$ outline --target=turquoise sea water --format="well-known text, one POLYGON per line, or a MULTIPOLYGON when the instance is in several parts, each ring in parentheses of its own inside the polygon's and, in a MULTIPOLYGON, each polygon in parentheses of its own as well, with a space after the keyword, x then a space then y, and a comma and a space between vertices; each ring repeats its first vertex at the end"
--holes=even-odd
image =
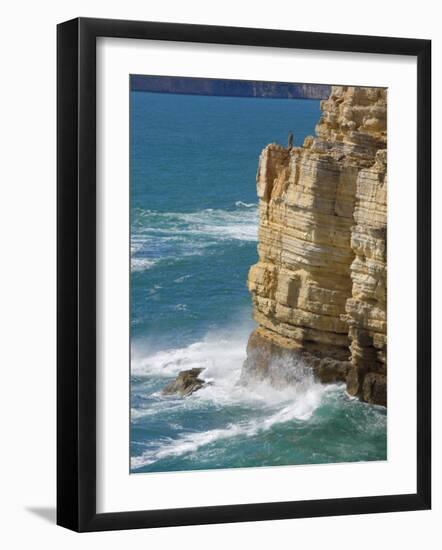
POLYGON ((238 384, 248 336, 255 326, 251 318, 251 301, 246 286, 248 268, 257 261, 257 206, 255 179, 259 153, 270 142, 286 143, 288 131, 293 131, 297 146, 308 135, 312 135, 319 116, 319 101, 196 96, 131 92, 131 445, 131 472, 143 472, 377 460, 386 460, 386 410, 348 398, 342 386, 322 386, 307 377, 301 387, 278 391, 265 384, 247 388, 238 384), (183 369, 204 367, 203 377, 212 383, 188 398, 161 396, 161 389, 183 369))

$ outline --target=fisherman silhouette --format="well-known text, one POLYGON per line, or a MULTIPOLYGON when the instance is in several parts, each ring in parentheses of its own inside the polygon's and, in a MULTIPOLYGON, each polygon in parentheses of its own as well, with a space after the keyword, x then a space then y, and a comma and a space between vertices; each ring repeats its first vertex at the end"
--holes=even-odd
POLYGON ((288 135, 288 149, 291 149, 293 146, 293 141, 294 137, 292 132, 290 131, 288 135))

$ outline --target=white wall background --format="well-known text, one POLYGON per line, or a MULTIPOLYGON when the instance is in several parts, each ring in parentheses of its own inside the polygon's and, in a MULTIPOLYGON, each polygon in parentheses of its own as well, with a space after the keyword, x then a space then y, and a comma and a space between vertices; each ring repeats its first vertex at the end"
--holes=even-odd
POLYGON ((199 0, 170 0, 166 3, 129 0, 67 0, 60 2, 26 0, 5 4, 2 9, 0 112, 1 145, 0 210, 1 267, 0 274, 0 367, 1 371, 0 388, 1 449, 0 458, 0 543, 7 549, 43 546, 48 549, 95 548, 98 543, 109 549, 143 545, 152 548, 253 548, 257 550, 272 547, 346 549, 392 548, 438 548, 441 540, 442 503, 440 466, 442 462, 441 411, 441 323, 440 318, 441 294, 439 285, 434 285, 434 355, 433 362, 434 430, 434 500, 433 511, 365 516, 313 519, 77 535, 55 526, 55 175, 55 24, 79 16, 150 20, 425 38, 433 39, 433 157, 433 210, 434 214, 433 245, 434 282, 441 278, 441 187, 441 157, 442 141, 440 133, 442 84, 441 80, 442 44, 439 4, 430 0, 391 2, 375 0, 363 4, 354 0, 300 2, 281 0, 269 2, 230 0, 214 2, 199 0))

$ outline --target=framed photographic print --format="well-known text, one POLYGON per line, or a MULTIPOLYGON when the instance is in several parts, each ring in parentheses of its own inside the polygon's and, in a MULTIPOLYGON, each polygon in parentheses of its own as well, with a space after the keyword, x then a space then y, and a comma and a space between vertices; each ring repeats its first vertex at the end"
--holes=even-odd
POLYGON ((58 524, 77 531, 91 531, 429 509, 430 500, 430 42, 426 40, 80 18, 58 25, 58 524))

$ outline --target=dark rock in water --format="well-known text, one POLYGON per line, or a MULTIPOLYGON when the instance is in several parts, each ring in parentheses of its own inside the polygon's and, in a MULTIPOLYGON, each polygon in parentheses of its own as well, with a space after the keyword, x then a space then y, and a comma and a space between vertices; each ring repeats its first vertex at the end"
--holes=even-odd
POLYGON ((203 369, 201 368, 194 368, 182 371, 177 375, 176 379, 170 382, 162 391, 163 394, 168 395, 177 394, 183 396, 187 396, 202 388, 205 384, 204 380, 200 379, 199 376, 203 369))

